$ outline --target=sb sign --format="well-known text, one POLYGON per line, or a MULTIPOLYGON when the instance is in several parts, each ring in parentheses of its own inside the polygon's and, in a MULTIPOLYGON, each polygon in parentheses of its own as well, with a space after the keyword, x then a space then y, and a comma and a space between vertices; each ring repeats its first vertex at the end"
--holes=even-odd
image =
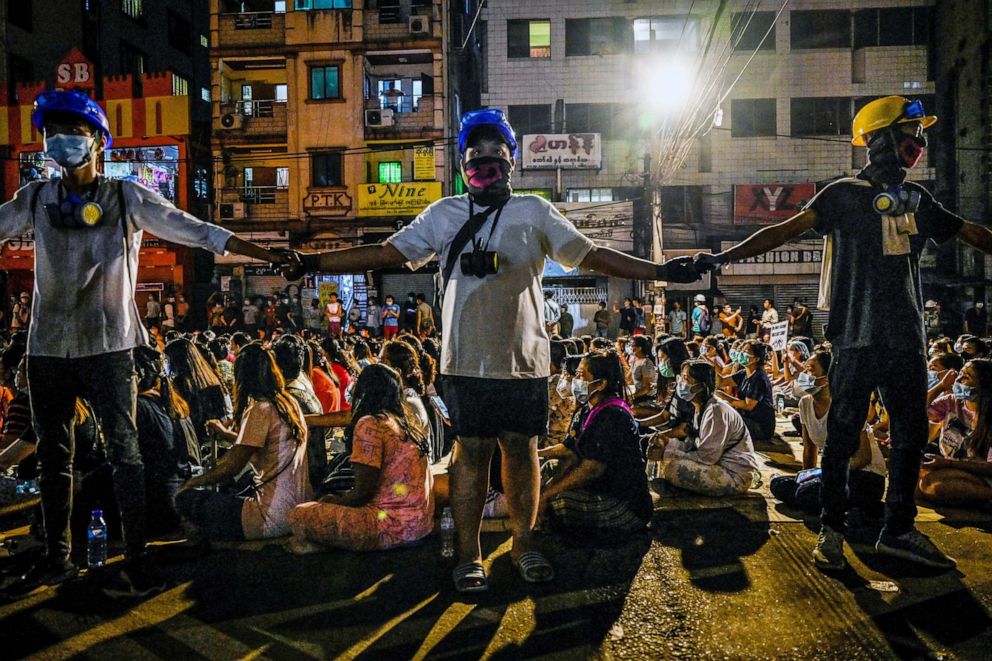
POLYGON ((734 185, 734 224, 773 224, 789 218, 799 212, 802 208, 815 195, 815 183, 800 183, 796 184, 770 184, 734 185))
POLYGON ((415 216, 433 202, 441 198, 441 182, 424 182, 422 183, 374 184, 360 185, 358 192, 358 217, 386 216, 415 216))
POLYGON ((95 65, 83 55, 77 48, 72 48, 56 67, 56 82, 58 87, 65 89, 92 89, 95 85, 95 65))

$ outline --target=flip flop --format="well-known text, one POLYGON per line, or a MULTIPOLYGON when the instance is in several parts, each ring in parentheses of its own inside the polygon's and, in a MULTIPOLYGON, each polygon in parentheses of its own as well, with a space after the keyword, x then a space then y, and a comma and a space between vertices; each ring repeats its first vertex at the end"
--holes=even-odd
POLYGON ((543 583, 553 581, 555 576, 553 567, 545 556, 541 553, 537 551, 531 551, 523 553, 519 558, 512 561, 513 566, 517 569, 522 579, 528 583, 543 583))
POLYGON ((474 561, 459 565, 453 570, 452 575, 455 585, 457 591, 463 593, 478 593, 487 591, 489 587, 487 578, 484 567, 480 562, 474 561))

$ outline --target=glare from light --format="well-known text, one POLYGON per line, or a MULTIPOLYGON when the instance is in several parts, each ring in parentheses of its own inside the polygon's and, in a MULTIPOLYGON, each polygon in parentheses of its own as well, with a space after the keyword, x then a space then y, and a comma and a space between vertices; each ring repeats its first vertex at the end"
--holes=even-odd
POLYGON ((641 79, 641 96, 644 103, 655 109, 669 111, 680 110, 686 106, 691 98, 694 86, 694 71, 689 61, 676 55, 672 55, 657 60, 644 67, 641 79))

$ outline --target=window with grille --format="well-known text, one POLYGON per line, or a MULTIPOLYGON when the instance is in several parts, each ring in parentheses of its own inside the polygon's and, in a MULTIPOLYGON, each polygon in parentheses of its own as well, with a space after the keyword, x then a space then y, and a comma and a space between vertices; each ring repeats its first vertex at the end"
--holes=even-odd
POLYGON ((122 72, 132 74, 136 80, 140 78, 141 74, 146 72, 147 57, 144 53, 127 42, 120 41, 120 67, 122 72))
POLYGON ((380 162, 378 165, 378 179, 379 183, 402 183, 402 172, 401 163, 396 161, 390 162, 380 162))
POLYGON ((177 74, 173 74, 172 78, 173 84, 172 86, 173 90, 173 96, 189 96, 189 81, 187 78, 177 74))
POLYGON ((123 14, 133 19, 140 19, 143 15, 142 0, 121 0, 121 10, 123 14))

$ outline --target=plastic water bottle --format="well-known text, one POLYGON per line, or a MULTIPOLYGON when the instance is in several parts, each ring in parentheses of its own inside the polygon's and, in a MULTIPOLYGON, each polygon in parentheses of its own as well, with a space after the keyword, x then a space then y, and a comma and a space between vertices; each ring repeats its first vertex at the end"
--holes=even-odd
POLYGON ((445 507, 440 521, 441 541, 441 553, 442 557, 449 558, 454 557, 455 550, 454 545, 455 525, 451 509, 450 507, 445 507))
POLYGON ((92 511, 92 518, 87 531, 87 564, 89 568, 101 567, 106 564, 107 556, 107 527, 103 517, 103 512, 99 508, 92 511))

